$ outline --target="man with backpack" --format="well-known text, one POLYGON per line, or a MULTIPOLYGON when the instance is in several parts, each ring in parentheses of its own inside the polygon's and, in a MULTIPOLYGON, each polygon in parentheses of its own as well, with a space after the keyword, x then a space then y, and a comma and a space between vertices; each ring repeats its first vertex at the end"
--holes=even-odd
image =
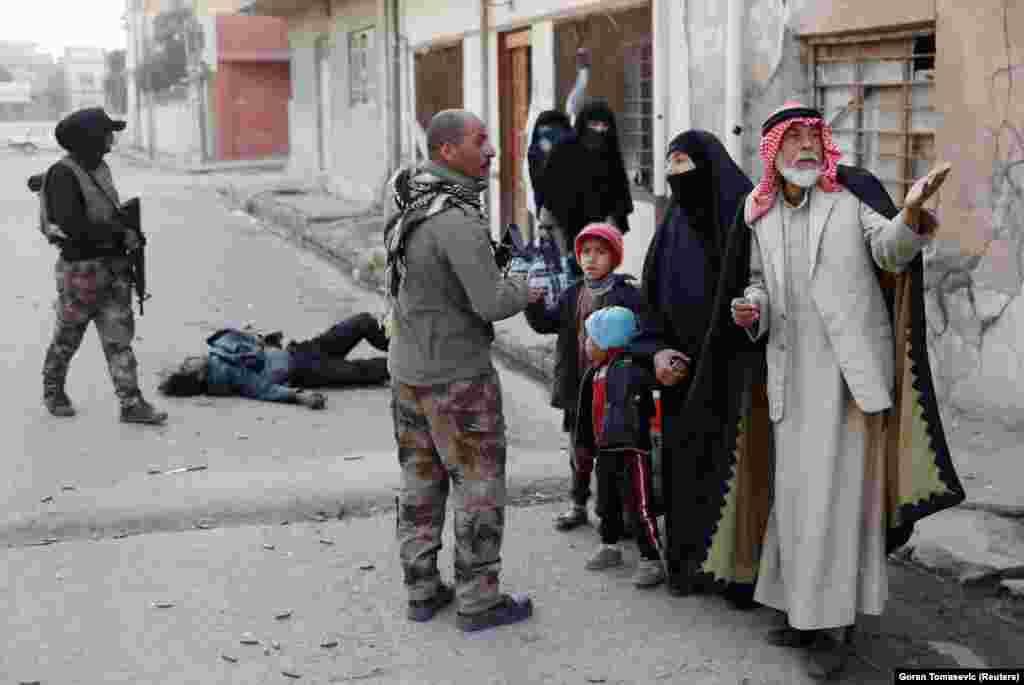
POLYGON ((115 132, 125 129, 125 121, 112 120, 102 108, 86 108, 69 114, 55 127, 56 140, 69 153, 48 169, 39 188, 41 232, 61 251, 55 268, 58 296, 55 306, 57 314, 56 328, 43 365, 43 401, 51 415, 68 418, 76 413, 64 389, 71 358, 79 348, 89 323, 95 323, 121 409, 121 422, 157 425, 165 423, 168 414, 156 409, 143 398, 138 385, 137 364, 131 345, 134 335, 130 252, 141 247, 141 234, 119 221, 119 201, 110 168, 102 159, 111 149, 115 132))

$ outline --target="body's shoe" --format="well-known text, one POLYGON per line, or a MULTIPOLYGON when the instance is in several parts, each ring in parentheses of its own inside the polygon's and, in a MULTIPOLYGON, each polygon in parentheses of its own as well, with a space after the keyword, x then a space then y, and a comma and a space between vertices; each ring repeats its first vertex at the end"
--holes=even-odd
POLYGON ((527 595, 503 595, 500 603, 493 607, 477 614, 459 614, 457 620, 459 627, 465 632, 475 632, 481 630, 508 625, 523 621, 530 617, 533 611, 532 601, 527 595))
POLYGON ((806 630, 799 630, 788 626, 770 631, 765 638, 768 643, 777 646, 791 648, 804 648, 809 647, 815 643, 818 631, 806 630))
POLYGON ((423 622, 431 620, 437 612, 452 603, 455 597, 454 589, 450 585, 441 584, 434 596, 427 600, 411 600, 408 602, 407 617, 410 621, 423 622))
POLYGON ((598 571, 620 566, 623 564, 622 552, 620 548, 616 546, 602 544, 595 554, 585 563, 585 569, 592 571, 598 571))
POLYGON ((58 417, 72 417, 77 414, 69 398, 66 394, 63 389, 44 392, 44 404, 51 415, 58 417))
POLYGON ((120 416, 121 422, 151 425, 161 425, 165 423, 168 417, 166 412, 158 410, 142 398, 130 406, 122 406, 120 416))
POLYGON ((571 530, 587 523, 588 520, 586 508, 575 504, 572 508, 558 515, 555 519, 555 526, 556 530, 563 531, 571 530))
POLYGON ((665 573, 663 565, 660 560, 655 560, 641 559, 633 576, 632 581, 635 586, 639 588, 645 588, 654 587, 662 583, 665 579, 665 573))

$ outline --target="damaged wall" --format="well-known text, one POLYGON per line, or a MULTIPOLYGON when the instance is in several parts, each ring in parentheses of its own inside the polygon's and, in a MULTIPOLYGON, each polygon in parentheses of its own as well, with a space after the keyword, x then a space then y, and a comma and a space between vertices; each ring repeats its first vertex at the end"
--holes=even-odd
POLYGON ((937 0, 937 93, 944 120, 937 139, 940 155, 955 165, 942 199, 943 239, 929 256, 928 316, 936 371, 942 382, 941 390, 952 405, 964 410, 996 412, 1005 422, 1024 427, 1024 301, 1022 297, 1024 248, 1024 42, 1020 38, 1024 22, 1024 6, 1012 0, 981 0, 966 7, 951 0, 937 0))
MULTIPOLYGON (((748 0, 746 7, 743 65, 745 72, 743 154, 738 162, 756 183, 762 172, 757 153, 761 123, 789 97, 813 103, 810 75, 800 56, 800 34, 877 30, 935 22, 937 43, 935 100, 941 122, 936 131, 937 159, 953 162, 954 170, 942 192, 938 208, 943 225, 934 247, 927 252, 927 312, 936 387, 946 408, 996 414, 1010 424, 1024 424, 1024 106, 1024 5, 1012 0, 982 0, 967 7, 953 0, 912 0, 902 3, 873 0, 817 2, 810 0, 748 0)), ((688 2, 686 28, 690 42, 693 125, 723 136, 726 4, 688 2)))

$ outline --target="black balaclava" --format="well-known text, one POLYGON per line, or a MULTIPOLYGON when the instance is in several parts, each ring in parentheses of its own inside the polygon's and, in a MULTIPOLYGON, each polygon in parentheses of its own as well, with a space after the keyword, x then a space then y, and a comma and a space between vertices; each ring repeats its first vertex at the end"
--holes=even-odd
POLYGON ((114 132, 125 128, 125 122, 112 120, 103 109, 98 107, 82 109, 72 113, 59 122, 55 130, 55 136, 59 144, 88 169, 95 169, 109 150, 108 135, 114 132))

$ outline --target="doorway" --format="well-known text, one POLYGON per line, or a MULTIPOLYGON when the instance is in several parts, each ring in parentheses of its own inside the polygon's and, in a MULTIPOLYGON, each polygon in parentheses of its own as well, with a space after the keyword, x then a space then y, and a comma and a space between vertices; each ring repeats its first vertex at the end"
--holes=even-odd
POLYGON ((524 232, 529 229, 524 180, 522 176, 523 161, 526 149, 525 130, 529 114, 531 74, 530 29, 501 33, 499 41, 499 111, 501 134, 500 140, 501 150, 500 171, 501 193, 501 224, 517 223, 524 232))

